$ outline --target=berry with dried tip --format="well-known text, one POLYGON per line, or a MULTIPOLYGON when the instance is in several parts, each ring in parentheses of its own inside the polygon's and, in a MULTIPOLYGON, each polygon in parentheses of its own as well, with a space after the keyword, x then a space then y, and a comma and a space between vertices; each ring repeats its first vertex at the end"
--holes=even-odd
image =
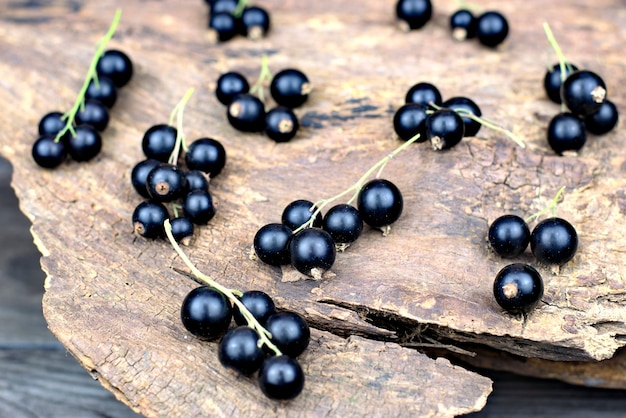
POLYGON ((265 116, 265 132, 268 137, 277 142, 288 142, 295 136, 299 128, 299 121, 292 109, 284 106, 277 106, 268 111, 265 116))
POLYGON ((265 127, 265 111, 264 104, 256 96, 246 93, 238 95, 234 98, 228 107, 227 112, 227 117, 229 122, 235 129, 246 132, 261 132, 265 127))
POLYGON ((493 287, 493 292, 497 303, 505 310, 513 314, 528 314, 535 308, 543 296, 544 290, 544 286, 542 278, 539 272, 531 266, 525 264, 517 263, 505 267, 498 273, 495 279, 493 287))
POLYGON ((294 234, 290 242, 289 247, 291 258, 291 265, 300 272, 319 280, 325 272, 331 268, 334 263, 336 256, 336 250, 335 243, 329 233, 319 228, 305 228, 294 234))
POLYGON ((277 104, 291 108, 295 108, 300 106, 307 100, 312 87, 306 75, 300 70, 290 68, 281 71, 274 75, 270 84, 270 94, 277 104))
POLYGON ((178 166, 166 163, 161 163, 151 170, 146 181, 146 188, 151 198, 156 201, 161 202, 172 202, 184 196, 188 191, 187 181, 184 172, 178 166))
POLYGON ((182 302, 181 313, 181 319, 184 326, 190 333, 199 338, 210 341, 215 340, 222 336, 227 330, 232 318, 232 307, 231 303, 226 296, 217 290, 207 286, 201 286, 190 291, 182 302))
POLYGON ((563 112, 554 116, 549 123, 547 130, 547 139, 550 146, 556 153, 562 155, 568 153, 579 151, 584 145, 586 141, 586 130, 584 121, 577 116, 569 112, 563 112))
POLYGON ((458 41, 462 41, 476 37, 477 25, 477 19, 469 9, 460 9, 453 13, 450 17, 449 23, 453 38, 458 41))
POLYGON ((406 31, 420 29, 431 19, 433 10, 432 4, 430 0, 398 0, 396 4, 396 17, 402 30, 406 31))
POLYGON ((241 34, 251 39, 259 39, 265 37, 270 28, 270 17, 268 12, 263 8, 256 6, 245 7, 241 16, 241 34))
POLYGON ((595 73, 587 70, 579 70, 569 75, 565 80, 561 87, 561 98, 563 102, 572 113, 578 116, 585 117, 589 116, 598 111, 607 97, 607 91, 606 86, 602 78, 595 73))
POLYGON ((292 235, 292 229, 287 225, 280 223, 270 223, 260 228, 254 236, 253 245, 256 256, 264 263, 275 266, 289 264, 291 260, 289 245, 292 235))
POLYGON ((449 109, 443 108, 429 115, 425 121, 427 138, 431 143, 434 150, 442 150, 451 148, 460 143, 464 135, 464 124, 462 119, 456 111, 449 109))
POLYGON ((210 13, 208 26, 213 32, 216 41, 225 42, 235 37, 239 30, 236 18, 230 13, 224 12, 210 13))
POLYGON ((136 233, 146 238, 163 238, 165 235, 163 224, 169 217, 168 211, 162 203, 150 201, 144 201, 137 206, 134 211, 132 217, 133 228, 136 233))

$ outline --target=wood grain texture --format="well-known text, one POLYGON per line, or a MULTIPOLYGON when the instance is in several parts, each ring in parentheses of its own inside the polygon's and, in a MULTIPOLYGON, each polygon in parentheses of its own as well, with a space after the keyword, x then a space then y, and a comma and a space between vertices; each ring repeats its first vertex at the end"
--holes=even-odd
MULTIPOLYGON (((619 1, 542 3, 516 1, 497 6, 511 19, 511 40, 499 51, 486 50, 475 43, 453 43, 446 28, 448 10, 442 7, 424 30, 408 34, 397 31, 392 18, 393 2, 363 2, 357 14, 350 3, 275 1, 263 2, 273 13, 274 27, 269 38, 256 43, 241 38, 219 46, 207 44, 205 6, 200 2, 54 2, 32 10, 15 3, 3 6, 0 101, 3 105, 0 150, 16 167, 13 183, 23 211, 29 218, 48 278, 43 310, 54 334, 101 382, 131 407, 148 416, 203 413, 244 415, 253 410, 278 414, 386 414, 453 415, 480 409, 490 389, 489 380, 394 344, 433 341, 456 345, 473 344, 518 355, 557 361, 608 360, 626 341, 624 214, 626 210, 623 148, 626 140, 621 129, 601 138, 592 137, 578 157, 556 157, 547 147, 544 127, 558 108, 544 99, 541 83, 548 54, 540 23, 549 20, 570 60, 604 75, 611 98, 622 112, 626 96, 617 88, 626 81, 620 46, 626 38, 626 17, 619 1), (170 111, 188 87, 198 88, 184 115, 187 137, 213 136, 226 146, 228 165, 211 186, 219 211, 210 224, 200 230, 188 253, 199 268, 227 285, 245 290, 259 288, 273 295, 282 307, 301 311, 318 331, 302 361, 308 378, 306 393, 292 403, 278 407, 262 398, 253 382, 238 380, 215 364, 215 346, 196 342, 182 330, 177 317, 181 299, 195 285, 170 267, 184 268, 166 242, 149 242, 133 235, 129 217, 140 200, 129 185, 130 170, 141 158, 140 138, 149 126, 166 122, 170 111), (263 266, 248 257, 253 234, 261 225, 278 220, 283 207, 292 200, 328 198, 350 185, 375 162, 398 145, 390 121, 409 86, 424 79, 435 83, 446 97, 464 94, 477 100, 485 115, 524 137, 529 147, 521 150, 500 135, 485 129, 447 153, 438 153, 419 145, 393 159, 383 173, 403 191, 406 211, 387 237, 371 229, 334 263, 335 278, 319 282, 294 279, 294 271, 263 266), (105 32, 116 5, 123 5, 122 25, 111 45, 127 51, 136 65, 135 78, 121 91, 100 157, 88 164, 70 163, 54 171, 39 170, 29 157, 39 118, 48 111, 67 107, 74 99, 97 39, 105 32), (568 188, 558 213, 572 222, 580 232, 581 246, 576 257, 558 272, 539 266, 547 285, 543 304, 525 321, 503 314, 491 297, 492 277, 507 263, 491 254, 484 241, 488 223, 504 212, 528 214, 539 210, 563 184, 568 188), (316 87, 309 101, 297 111, 304 127, 294 142, 278 145, 261 136, 236 133, 225 121, 224 110, 211 93, 219 73, 235 69, 254 79, 263 53, 269 54, 272 71, 294 66, 305 71, 316 87), (382 387, 380 379, 390 379, 396 384, 382 387), (330 376, 322 371, 339 366, 330 376)), ((519 260, 534 263, 528 254, 519 260)))

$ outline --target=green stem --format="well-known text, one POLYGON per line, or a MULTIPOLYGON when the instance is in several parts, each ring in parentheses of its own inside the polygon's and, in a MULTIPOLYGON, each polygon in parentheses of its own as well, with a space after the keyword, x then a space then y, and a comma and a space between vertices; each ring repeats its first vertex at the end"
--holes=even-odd
POLYGON ((249 0, 239 0, 235 9, 232 14, 236 18, 240 18, 242 15, 249 2, 249 0))
POLYGON ((117 9, 112 22, 105 36, 98 42, 96 50, 92 59, 85 79, 81 89, 73 106, 69 111, 63 114, 62 119, 66 121, 64 128, 59 131, 55 137, 54 142, 59 142, 62 137, 69 131, 73 137, 76 135, 73 125, 75 117, 79 110, 84 108, 85 95, 91 81, 93 80, 96 85, 99 83, 96 70, 99 59, 101 58, 105 51, 106 46, 113 36, 121 18, 121 9, 117 9))
POLYGON ((168 161, 168 163, 175 165, 177 164, 181 147, 183 150, 187 150, 187 148, 183 131, 183 118, 185 106, 193 94, 195 90, 191 87, 179 102, 174 108, 170 116, 169 125, 172 126, 176 118, 176 136, 175 145, 168 161))
POLYGON ((259 336, 260 344, 266 346, 278 356, 283 354, 271 341, 271 333, 263 327, 245 306, 237 297, 243 294, 239 291, 226 288, 209 276, 204 274, 198 270, 175 240, 172 234, 171 225, 169 220, 165 220, 164 225, 166 236, 176 252, 195 277, 225 295, 231 303, 237 306, 240 312, 247 322, 248 326, 256 331, 259 336))
POLYGON ((456 0, 456 2, 459 6, 461 8, 469 10, 476 13, 480 12, 483 9, 478 6, 473 4, 471 4, 463 0, 456 0))
POLYGON ((531 215, 524 220, 529 223, 531 220, 536 219, 543 215, 551 210, 553 211, 552 216, 556 217, 557 210, 557 206, 562 195, 566 187, 567 186, 562 186, 558 191, 554 197, 551 201, 545 208, 540 211, 536 213, 531 215))
MULTIPOLYGON (((561 83, 564 83, 566 78, 566 71, 570 68, 568 62, 553 33, 548 23, 544 21, 543 28, 549 43, 552 48, 557 56, 559 64, 560 71, 561 83)), ((562 102, 561 106, 561 110, 564 111, 565 110, 565 106, 562 102)))
POLYGON ((272 79, 272 75, 269 69, 269 59, 267 54, 263 54, 261 60, 261 69, 259 75, 257 79, 250 89, 250 94, 256 94, 261 102, 265 103, 264 94, 264 81, 272 79))

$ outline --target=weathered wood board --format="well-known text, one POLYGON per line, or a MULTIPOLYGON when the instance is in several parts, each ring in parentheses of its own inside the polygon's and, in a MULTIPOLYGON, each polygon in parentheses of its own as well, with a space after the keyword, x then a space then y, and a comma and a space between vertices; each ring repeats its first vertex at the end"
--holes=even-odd
MULTIPOLYGON (((623 2, 512 2, 496 5, 511 20, 510 42, 495 52, 473 42, 455 43, 449 35, 446 22, 454 4, 438 6, 433 20, 421 31, 405 34, 394 27, 393 2, 299 2, 274 0, 261 2, 272 12, 274 26, 269 37, 256 43, 240 38, 221 45, 209 45, 206 35, 206 6, 201 2, 164 1, 53 2, 48 4, 2 4, 0 83, 1 121, 0 152, 14 164, 13 187, 28 218, 48 276, 43 310, 53 333, 107 387, 137 411, 148 416, 267 413, 313 415, 456 415, 481 408, 490 389, 489 380, 398 345, 435 341, 463 348, 465 344, 552 361, 605 361, 626 344, 625 179, 624 134, 621 128, 601 138, 592 136, 578 157, 556 157, 545 143, 545 126, 559 108, 545 99, 541 83, 546 64, 553 62, 540 23, 549 21, 569 59, 604 76, 610 96, 623 113, 626 94, 619 89, 626 81, 626 65, 622 57, 626 18, 623 2), (217 216, 198 233, 188 252, 199 268, 232 288, 265 290, 283 307, 302 311, 315 329, 314 340, 302 360, 308 380, 305 393, 292 403, 277 405, 264 399, 253 382, 237 378, 217 365, 214 345, 194 341, 182 328, 177 317, 181 299, 195 284, 170 268, 185 268, 167 243, 147 241, 132 234, 130 216, 140 200, 129 184, 130 169, 142 158, 140 142, 146 128, 167 121, 172 108, 190 86, 197 89, 185 112, 185 132, 190 140, 207 135, 222 141, 228 152, 228 165, 210 187, 219 204, 217 216), (410 86, 419 81, 432 81, 446 97, 465 95, 477 101, 486 116, 526 139, 525 150, 486 128, 448 152, 436 153, 423 144, 414 146, 390 161, 382 175, 398 185, 405 198, 405 211, 388 237, 369 229, 333 265, 334 278, 318 282, 300 279, 291 269, 273 269, 248 258, 253 235, 260 226, 279 219, 283 206, 298 198, 316 200, 340 193, 398 144, 390 122, 410 86), (46 112, 70 107, 81 84, 96 41, 104 34, 117 6, 123 7, 122 23, 111 45, 127 52, 135 62, 135 78, 120 93, 100 157, 87 164, 70 163, 54 171, 40 170, 29 157, 38 119, 46 112), (492 254, 484 241, 488 223, 506 211, 527 215, 541 209, 561 186, 568 186, 558 213, 576 226, 582 240, 577 256, 557 272, 538 265, 547 285, 543 303, 526 321, 504 314, 492 299, 491 288, 494 274, 507 263, 492 254), (308 102, 297 111, 304 127, 293 142, 277 145, 263 136, 233 131, 212 91, 219 73, 237 69, 253 80, 266 52, 273 72, 292 66, 304 70, 316 87, 308 102)), ((529 254, 518 260, 535 264, 529 254)))

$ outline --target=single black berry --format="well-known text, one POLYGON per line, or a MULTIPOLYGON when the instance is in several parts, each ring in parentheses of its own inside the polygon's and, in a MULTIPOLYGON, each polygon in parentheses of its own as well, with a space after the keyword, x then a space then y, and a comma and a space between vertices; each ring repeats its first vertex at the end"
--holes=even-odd
MULTIPOLYGON (((544 89, 549 99, 555 103, 560 104, 562 103, 561 97, 562 73, 560 64, 556 62, 546 73, 544 77, 544 89)), ((564 64, 564 70, 565 78, 575 71, 579 71, 576 65, 569 63, 564 64)))
POLYGON ((396 185, 389 181, 384 179, 373 179, 364 185, 359 192, 357 199, 357 206, 360 214, 364 222, 370 226, 376 228, 386 227, 397 221, 401 214, 403 209, 403 197, 396 185))
POLYGON ((169 217, 168 211, 162 203, 150 201, 144 201, 137 206, 134 211, 132 217, 133 228, 136 233, 146 238, 161 238, 165 236, 164 223, 169 217))
POLYGON ((219 13, 224 13, 233 14, 236 9, 238 4, 238 0, 213 0, 210 5, 210 13, 214 14, 219 13))
POLYGON ((146 185, 148 175, 156 166, 160 164, 160 161, 153 159, 145 159, 136 164, 133 168, 131 172, 131 184, 138 194, 145 198, 150 198, 146 185))
POLYGON ((300 70, 290 68, 281 71, 274 75, 270 84, 270 92, 272 97, 278 105, 294 108, 301 106, 307 100, 312 87, 306 75, 300 70))
POLYGON ((360 213, 354 206, 347 204, 338 204, 329 209, 323 218, 323 229, 329 233, 336 244, 348 244, 357 240, 363 229, 363 221, 360 213))
POLYGON ((183 209, 185 216, 191 220, 195 224, 201 225, 206 224, 212 219, 215 214, 215 209, 211 195, 208 191, 200 190, 195 190, 189 192, 185 197, 183 203, 183 209))
POLYGON ((245 93, 237 96, 233 99, 227 109, 227 117, 229 122, 235 129, 246 132, 261 132, 265 127, 265 111, 263 103, 255 96, 245 93))
POLYGON ((406 31, 419 29, 423 27, 431 18, 433 10, 431 0, 399 0, 396 4, 396 18, 398 19, 401 29, 406 31))
POLYGON ((597 135, 602 135, 612 130, 618 124, 619 114, 616 105, 607 98, 603 103, 598 111, 589 116, 584 119, 586 129, 591 133, 597 135))
POLYGON ((63 113, 55 111, 46 114, 40 121, 38 125, 38 131, 40 136, 49 135, 54 136, 64 128, 66 124, 66 121, 62 119, 63 113))
POLYGON ((271 340, 279 349, 283 354, 294 358, 298 356, 308 347, 310 339, 310 330, 308 324, 302 316, 292 311, 281 311, 272 314, 266 319, 265 327, 272 335, 271 340))
POLYGON ((478 105, 473 100, 463 96, 456 96, 443 102, 442 107, 454 110, 459 111, 463 121, 464 127, 464 137, 471 137, 476 136, 482 125, 475 120, 463 115, 463 112, 470 113, 477 117, 481 117, 482 113, 478 105))
POLYGON ((100 134, 90 125, 80 125, 75 128, 75 135, 69 135, 67 138, 67 149, 68 153, 73 160, 80 162, 89 161, 100 153, 102 146, 102 140, 100 134))
POLYGON ((265 116, 265 132, 268 137, 277 142, 288 142, 295 136, 299 128, 299 121, 292 109, 284 106, 277 106, 268 111, 265 116))
POLYGON ((477 27, 477 19, 470 10, 464 9, 460 9, 453 13, 450 17, 449 23, 453 38, 458 41, 462 41, 476 37, 477 27))
POLYGON ((96 67, 96 71, 99 77, 105 76, 111 79, 118 88, 127 84, 133 76, 133 64, 129 57, 121 51, 117 50, 107 50, 99 60, 96 67))
POLYGON ((477 17, 476 30, 476 35, 480 43, 488 47, 492 47, 493 48, 499 45, 507 38, 509 31, 509 27, 508 22, 504 16, 500 13, 495 11, 488 11, 477 17))
POLYGON ((45 135, 38 138, 33 145, 31 153, 34 161, 40 166, 44 168, 55 168, 64 162, 67 157, 67 148, 65 142, 61 140, 55 142, 55 135, 45 135))
POLYGON ((108 108, 112 108, 117 99, 117 87, 109 77, 103 76, 95 80, 91 80, 85 93, 85 99, 98 101, 108 108))
POLYGON ((571 112, 578 116, 585 117, 589 116, 598 111, 605 100, 607 96, 607 91, 606 86, 603 80, 600 76, 593 72, 585 70, 579 70, 569 75, 561 87, 561 98, 563 102, 571 112))
POLYGON ((302 369, 297 361, 288 356, 283 355, 281 356, 273 356, 265 359, 258 373, 258 379, 259 387, 266 397, 275 400, 291 400, 298 396, 301 392, 304 386, 305 379, 302 369))
POLYGON ((553 217, 544 220, 537 224, 531 233, 530 245, 533 254, 539 262, 562 265, 573 258, 578 248, 578 236, 574 227, 567 221, 561 218, 553 217))
POLYGON ((185 176, 187 180, 188 187, 188 191, 199 190, 209 191, 209 182, 206 176, 202 171, 198 170, 193 170, 185 172, 185 176))
POLYGON ((151 127, 146 131, 142 139, 142 149, 145 156, 163 162, 167 162, 175 146, 177 133, 176 128, 165 124, 159 124, 151 127))
POLYGON ((208 174, 212 178, 217 176, 222 170, 226 163, 226 150, 220 142, 211 138, 200 138, 190 144, 185 154, 185 159, 186 165, 189 170, 199 170, 208 174))
POLYGON ((464 135, 464 124, 462 119, 456 111, 449 109, 443 108, 429 115, 425 121, 426 133, 427 138, 431 143, 434 150, 441 150, 451 148, 460 143, 464 135))
POLYGON ((557 154, 563 154, 569 152, 576 152, 582 148, 586 141, 586 130, 584 121, 577 116, 569 112, 563 112, 554 116, 549 123, 547 130, 547 139, 550 146, 557 154))
POLYGON ((270 223, 260 228, 255 235, 253 242, 254 251, 258 258, 264 263, 275 266, 289 264, 291 260, 289 249, 289 245, 292 235, 292 229, 287 225, 280 223, 270 223))
POLYGON ((110 117, 107 107, 100 102, 95 100, 87 100, 84 104, 83 108, 76 113, 75 121, 77 125, 85 124, 90 125, 98 131, 103 132, 108 125, 110 117))
POLYGON ((518 216, 509 214, 501 216, 494 220, 490 226, 488 232, 488 240, 493 250, 499 255, 505 258, 510 258, 520 256, 526 249, 530 240, 530 230, 525 220, 518 216))
POLYGON ((221 75, 217 80, 215 93, 218 100, 225 105, 229 105, 232 101, 234 97, 240 94, 248 93, 250 87, 246 78, 241 74, 237 72, 228 72, 221 75))
MULTIPOLYGON (((307 200, 300 199, 300 200, 293 201, 285 207, 281 216, 281 222, 292 230, 296 229, 308 222, 309 222, 317 208, 314 205, 314 203, 307 200)), ((316 227, 322 227, 322 217, 321 213, 318 213, 315 218, 311 226, 316 227)))
POLYGON ((432 103, 440 107, 442 103, 442 96, 437 87, 430 83, 426 82, 421 82, 412 86, 408 91, 405 98, 405 103, 414 103, 423 105, 428 106, 432 103))
POLYGON ((222 336, 227 329, 232 319, 232 309, 230 301, 220 292, 213 288, 206 286, 201 286, 189 292, 182 302, 181 313, 181 319, 184 326, 190 333, 199 338, 210 341, 215 340, 222 336))
POLYGON ((543 296, 544 290, 543 281, 538 271, 531 266, 525 264, 518 263, 505 266, 496 276, 493 287, 494 296, 498 304, 505 310, 513 314, 526 314, 532 311, 537 305, 543 296))
POLYGON ((165 163, 161 163, 149 172, 146 182, 146 188, 151 198, 156 201, 163 202, 171 202, 184 196, 188 191, 187 181, 184 172, 176 165, 165 163))
POLYGON ((194 226, 192 222, 187 218, 183 216, 175 218, 170 221, 172 235, 176 242, 180 242, 186 245, 193 235, 194 231, 194 226))
POLYGON ((259 338, 258 333, 253 329, 247 326, 239 326, 229 330, 221 339, 218 346, 218 358, 220 362, 224 367, 231 368, 243 375, 250 375, 257 371, 261 366, 265 358, 265 352, 258 346, 259 338))
POLYGON ((236 36, 238 32, 238 26, 236 18, 230 13, 226 12, 210 13, 208 26, 213 32, 217 40, 221 42, 225 42, 236 36))
POLYGON ((414 142, 425 142, 427 139, 425 122, 428 115, 427 112, 428 108, 424 105, 415 103, 407 103, 399 108, 394 115, 393 122, 394 130, 400 139, 407 141, 419 133, 420 137, 414 142))
POLYGON ((318 228, 305 228, 294 235, 291 240, 289 246, 291 257, 291 265, 300 272, 306 275, 318 278, 325 272, 331 268, 336 258, 336 249, 334 241, 328 232, 318 228))
POLYGON ((251 6, 245 8, 241 16, 241 34, 251 39, 259 39, 265 37, 270 28, 270 16, 266 10, 257 6, 251 6))
MULTIPOLYGON (((276 310, 274 302, 270 296, 262 291, 252 290, 243 293, 239 300, 261 325, 264 326, 270 315, 274 314, 276 310)), ((238 325, 247 325, 247 322, 245 318, 241 313, 237 305, 233 305, 233 318, 238 325)))

